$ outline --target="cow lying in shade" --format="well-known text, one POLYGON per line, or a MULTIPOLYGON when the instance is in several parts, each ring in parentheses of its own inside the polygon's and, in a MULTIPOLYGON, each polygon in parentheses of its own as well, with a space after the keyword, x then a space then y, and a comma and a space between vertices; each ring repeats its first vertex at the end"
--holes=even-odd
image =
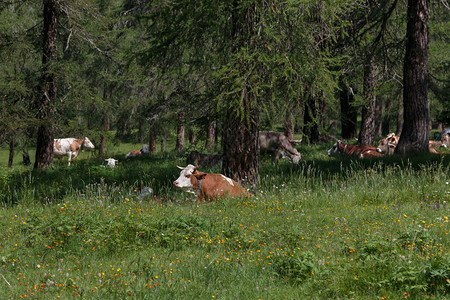
POLYGON ((380 157, 384 156, 380 153, 379 153, 375 147, 366 145, 355 145, 345 144, 341 141, 336 142, 328 151, 328 156, 346 155, 351 156, 356 156, 362 159, 367 158, 380 157))
POLYGON ((83 150, 85 148, 89 148, 94 149, 95 147, 88 137, 83 138, 85 139, 66 138, 54 139, 54 148, 53 146, 54 157, 59 159, 64 156, 68 156, 68 166, 70 166, 72 160, 76 158, 83 150))
POLYGON ((222 161, 222 155, 218 154, 214 155, 215 154, 206 154, 200 153, 197 151, 192 151, 186 158, 186 165, 190 164, 194 165, 198 167, 211 167, 217 165, 221 165, 222 161))
POLYGON ((235 181, 221 174, 210 174, 198 171, 194 165, 188 164, 185 168, 177 166, 181 170, 179 178, 173 183, 176 188, 184 189, 188 192, 198 194, 198 201, 200 202, 206 199, 211 201, 219 199, 223 197, 228 197, 232 198, 237 197, 249 197, 252 195, 235 181))
POLYGON ((293 146, 292 142, 284 135, 280 133, 272 131, 260 131, 259 136, 260 152, 264 154, 264 153, 268 153, 272 154, 272 158, 273 162, 277 163, 280 158, 286 157, 293 163, 298 164, 301 158, 300 154, 293 146))
POLYGON ((132 151, 128 152, 125 156, 125 158, 134 157, 145 154, 149 154, 149 146, 147 145, 143 145, 143 147, 139 150, 132 151))
MULTIPOLYGON (((392 133, 385 138, 381 139, 377 148, 378 153, 385 153, 389 155, 395 154, 394 153, 395 149, 398 145, 399 137, 392 133)), ((443 152, 438 151, 437 148, 444 147, 446 147, 445 143, 441 140, 442 141, 437 141, 429 140, 429 152, 432 153, 439 154, 443 154, 443 152)))
POLYGON ((447 148, 450 147, 450 129, 445 129, 441 134, 441 138, 442 146, 447 148))
POLYGON ((389 155, 392 155, 398 143, 399 139, 400 138, 394 134, 396 133, 390 133, 386 138, 382 138, 379 142, 378 144, 377 151, 380 153, 385 153, 389 155))

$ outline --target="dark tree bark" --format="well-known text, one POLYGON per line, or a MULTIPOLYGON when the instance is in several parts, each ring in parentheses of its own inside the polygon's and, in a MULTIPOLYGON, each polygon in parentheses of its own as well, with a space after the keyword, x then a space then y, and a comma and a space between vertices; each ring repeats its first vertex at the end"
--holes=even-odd
POLYGON ((391 109, 391 104, 392 102, 390 97, 388 97, 384 103, 384 104, 382 107, 382 113, 381 132, 381 136, 386 137, 390 132, 391 115, 389 113, 389 112, 391 109))
POLYGON ((154 126, 152 126, 150 127, 149 140, 149 153, 152 154, 156 154, 157 152, 157 134, 156 134, 154 126))
MULTIPOLYGON (((106 108, 104 108, 102 116, 102 127, 103 131, 100 137, 99 154, 99 158, 104 158, 105 151, 106 137, 107 132, 110 130, 110 123, 109 116, 108 116, 106 108)), ((104 101, 108 101, 108 89, 106 85, 105 84, 103 91, 103 99, 104 101)))
POLYGON ((255 183, 259 181, 259 128, 259 112, 256 107, 251 104, 257 101, 251 98, 257 96, 244 90, 243 104, 245 105, 245 114, 250 117, 246 120, 241 118, 238 113, 232 111, 228 111, 226 117, 222 140, 223 142, 223 158, 222 169, 224 174, 240 182, 255 183))
POLYGON ((55 72, 51 70, 52 62, 56 61, 56 48, 57 26, 57 12, 55 0, 44 0, 44 15, 43 38, 43 55, 42 62, 41 91, 42 95, 38 101, 37 106, 39 112, 37 117, 40 121, 38 132, 34 169, 45 169, 53 162, 53 154, 54 132, 52 122, 52 111, 51 106, 55 99, 56 95, 56 77, 55 72))
POLYGON ((110 122, 106 109, 104 109, 102 117, 102 125, 103 131, 101 135, 101 137, 99 149, 99 156, 100 158, 104 158, 105 147, 106 141, 106 133, 109 131, 110 127, 110 122))
POLYGON ((167 151, 166 147, 167 143, 166 133, 164 129, 161 129, 160 133, 161 143, 161 152, 163 152, 163 153, 167 151))
MULTIPOLYGON (((233 97, 240 97, 239 107, 229 107, 226 112, 222 138, 223 156, 222 170, 224 174, 238 181, 245 182, 252 184, 259 182, 259 111, 258 107, 259 103, 259 98, 252 89, 256 83, 252 81, 250 74, 244 77, 239 95, 234 94, 233 97)), ((248 52, 254 52, 256 46, 252 36, 256 34, 256 28, 259 18, 255 8, 250 5, 242 8, 240 1, 235 0, 233 4, 235 8, 233 11, 232 20, 233 27, 231 31, 232 49, 234 53, 238 54, 242 48, 246 47, 248 52)), ((240 57, 240 63, 236 65, 241 74, 248 74, 256 71, 258 66, 253 62, 249 62, 244 58, 240 57)))
POLYGON ((175 151, 184 151, 185 130, 184 119, 184 114, 181 113, 179 117, 179 123, 177 127, 177 135, 175 151))
POLYGON ((319 135, 318 112, 318 104, 315 95, 311 94, 307 96, 307 100, 305 104, 304 115, 303 135, 303 139, 309 144, 316 144, 319 140, 319 135))
POLYGON ((212 151, 213 150, 215 146, 216 132, 216 120, 211 120, 208 125, 207 134, 206 149, 210 151, 212 151))
POLYGON ((364 69, 364 81, 363 85, 364 89, 364 98, 365 104, 362 109, 362 115, 361 128, 358 141, 360 145, 373 145, 375 138, 375 116, 376 98, 375 94, 376 78, 376 68, 374 58, 370 53, 369 55, 371 56, 368 60, 364 69))
POLYGON ((27 147, 25 145, 23 149, 22 148, 23 163, 25 166, 29 166, 31 163, 30 158, 27 147))
POLYGON ((399 98, 398 109, 397 118, 396 131, 396 135, 400 137, 403 129, 404 119, 403 98, 403 92, 402 92, 399 98))
POLYGON ((14 138, 11 138, 9 145, 9 153, 8 168, 12 168, 13 164, 14 156, 15 146, 15 142, 14 138))
POLYGON ((341 129, 342 133, 341 135, 343 139, 350 139, 356 137, 357 131, 357 111, 354 105, 352 105, 354 102, 354 95, 353 90, 344 83, 341 78, 340 83, 340 90, 339 94, 340 98, 341 120, 341 129))
POLYGON ((429 152, 429 133, 428 129, 429 119, 429 110, 427 94, 427 68, 428 38, 429 0, 408 0, 406 44, 406 49, 404 65, 404 86, 403 93, 404 121, 403 128, 398 145, 394 151, 401 154, 417 152, 429 152))
POLYGON ((377 96, 375 107, 375 138, 381 136, 382 128, 382 119, 383 105, 381 97, 379 97, 377 96))
POLYGON ((196 135, 195 130, 191 127, 189 130, 188 135, 188 139, 191 146, 195 149, 196 147, 197 136, 196 135))
POLYGON ((288 137, 289 140, 293 140, 294 138, 294 117, 292 112, 290 111, 286 113, 283 125, 284 131, 284 135, 288 137))

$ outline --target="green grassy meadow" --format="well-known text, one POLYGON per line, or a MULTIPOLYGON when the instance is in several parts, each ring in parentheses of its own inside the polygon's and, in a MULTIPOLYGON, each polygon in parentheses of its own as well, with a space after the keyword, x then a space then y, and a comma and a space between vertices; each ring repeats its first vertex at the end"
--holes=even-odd
MULTIPOLYGON (((196 196, 175 189, 172 183, 180 174, 175 165, 186 165, 183 155, 172 152, 125 160, 123 154, 140 146, 126 145, 108 154, 120 160, 117 169, 104 168, 105 162, 96 158, 94 153, 85 152, 69 167, 63 162, 44 172, 32 172, 31 167, 21 167, 19 156, 12 170, 7 169, 7 150, 0 150, 0 298, 67 299, 75 298, 100 299, 399 299, 443 299, 450 296, 450 244, 449 229, 450 175, 450 155, 395 156, 371 160, 328 158, 325 151, 332 145, 298 146, 303 158, 299 165, 291 165, 285 160, 274 166, 268 157, 263 157, 260 170, 261 183, 254 187, 249 187, 254 196, 247 199, 229 199, 203 204, 196 203, 196 196), (139 184, 153 188, 155 196, 140 199, 136 189, 139 184)), ((201 171, 219 172, 218 167, 201 171)))

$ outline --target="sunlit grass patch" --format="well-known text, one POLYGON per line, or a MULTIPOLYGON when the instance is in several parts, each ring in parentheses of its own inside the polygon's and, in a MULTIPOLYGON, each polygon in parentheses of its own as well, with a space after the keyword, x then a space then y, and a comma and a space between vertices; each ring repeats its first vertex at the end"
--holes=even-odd
POLYGON ((58 298, 82 297, 108 299, 114 298, 197 299, 271 299, 308 297, 321 299, 338 298, 367 298, 382 299, 448 297, 449 255, 449 228, 448 219, 450 192, 448 159, 431 156, 430 161, 419 158, 401 159, 394 157, 370 161, 331 159, 314 147, 309 150, 314 161, 304 155, 300 165, 292 165, 285 160, 274 166, 268 157, 261 163, 261 183, 250 189, 255 197, 223 200, 200 204, 196 202, 196 196, 173 188, 172 183, 180 172, 175 166, 184 164, 184 157, 175 153, 120 160, 116 169, 103 168, 100 159, 87 159, 71 168, 59 166, 42 173, 4 171, 2 190, 12 192, 1 195, 3 203, 0 209, 0 256, 1 260, 0 293, 1 298, 58 298), (138 184, 152 187, 156 196, 139 198, 138 184))

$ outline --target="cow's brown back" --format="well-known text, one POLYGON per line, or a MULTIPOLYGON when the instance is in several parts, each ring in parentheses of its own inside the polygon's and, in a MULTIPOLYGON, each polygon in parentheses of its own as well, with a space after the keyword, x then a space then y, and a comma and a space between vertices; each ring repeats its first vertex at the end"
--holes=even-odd
POLYGON ((210 174, 196 171, 190 178, 194 190, 198 191, 198 201, 203 201, 204 199, 211 200, 215 200, 219 199, 223 197, 250 197, 251 195, 248 191, 243 188, 240 184, 235 181, 220 174, 210 174), (199 180, 195 175, 199 174, 205 175, 199 180))

